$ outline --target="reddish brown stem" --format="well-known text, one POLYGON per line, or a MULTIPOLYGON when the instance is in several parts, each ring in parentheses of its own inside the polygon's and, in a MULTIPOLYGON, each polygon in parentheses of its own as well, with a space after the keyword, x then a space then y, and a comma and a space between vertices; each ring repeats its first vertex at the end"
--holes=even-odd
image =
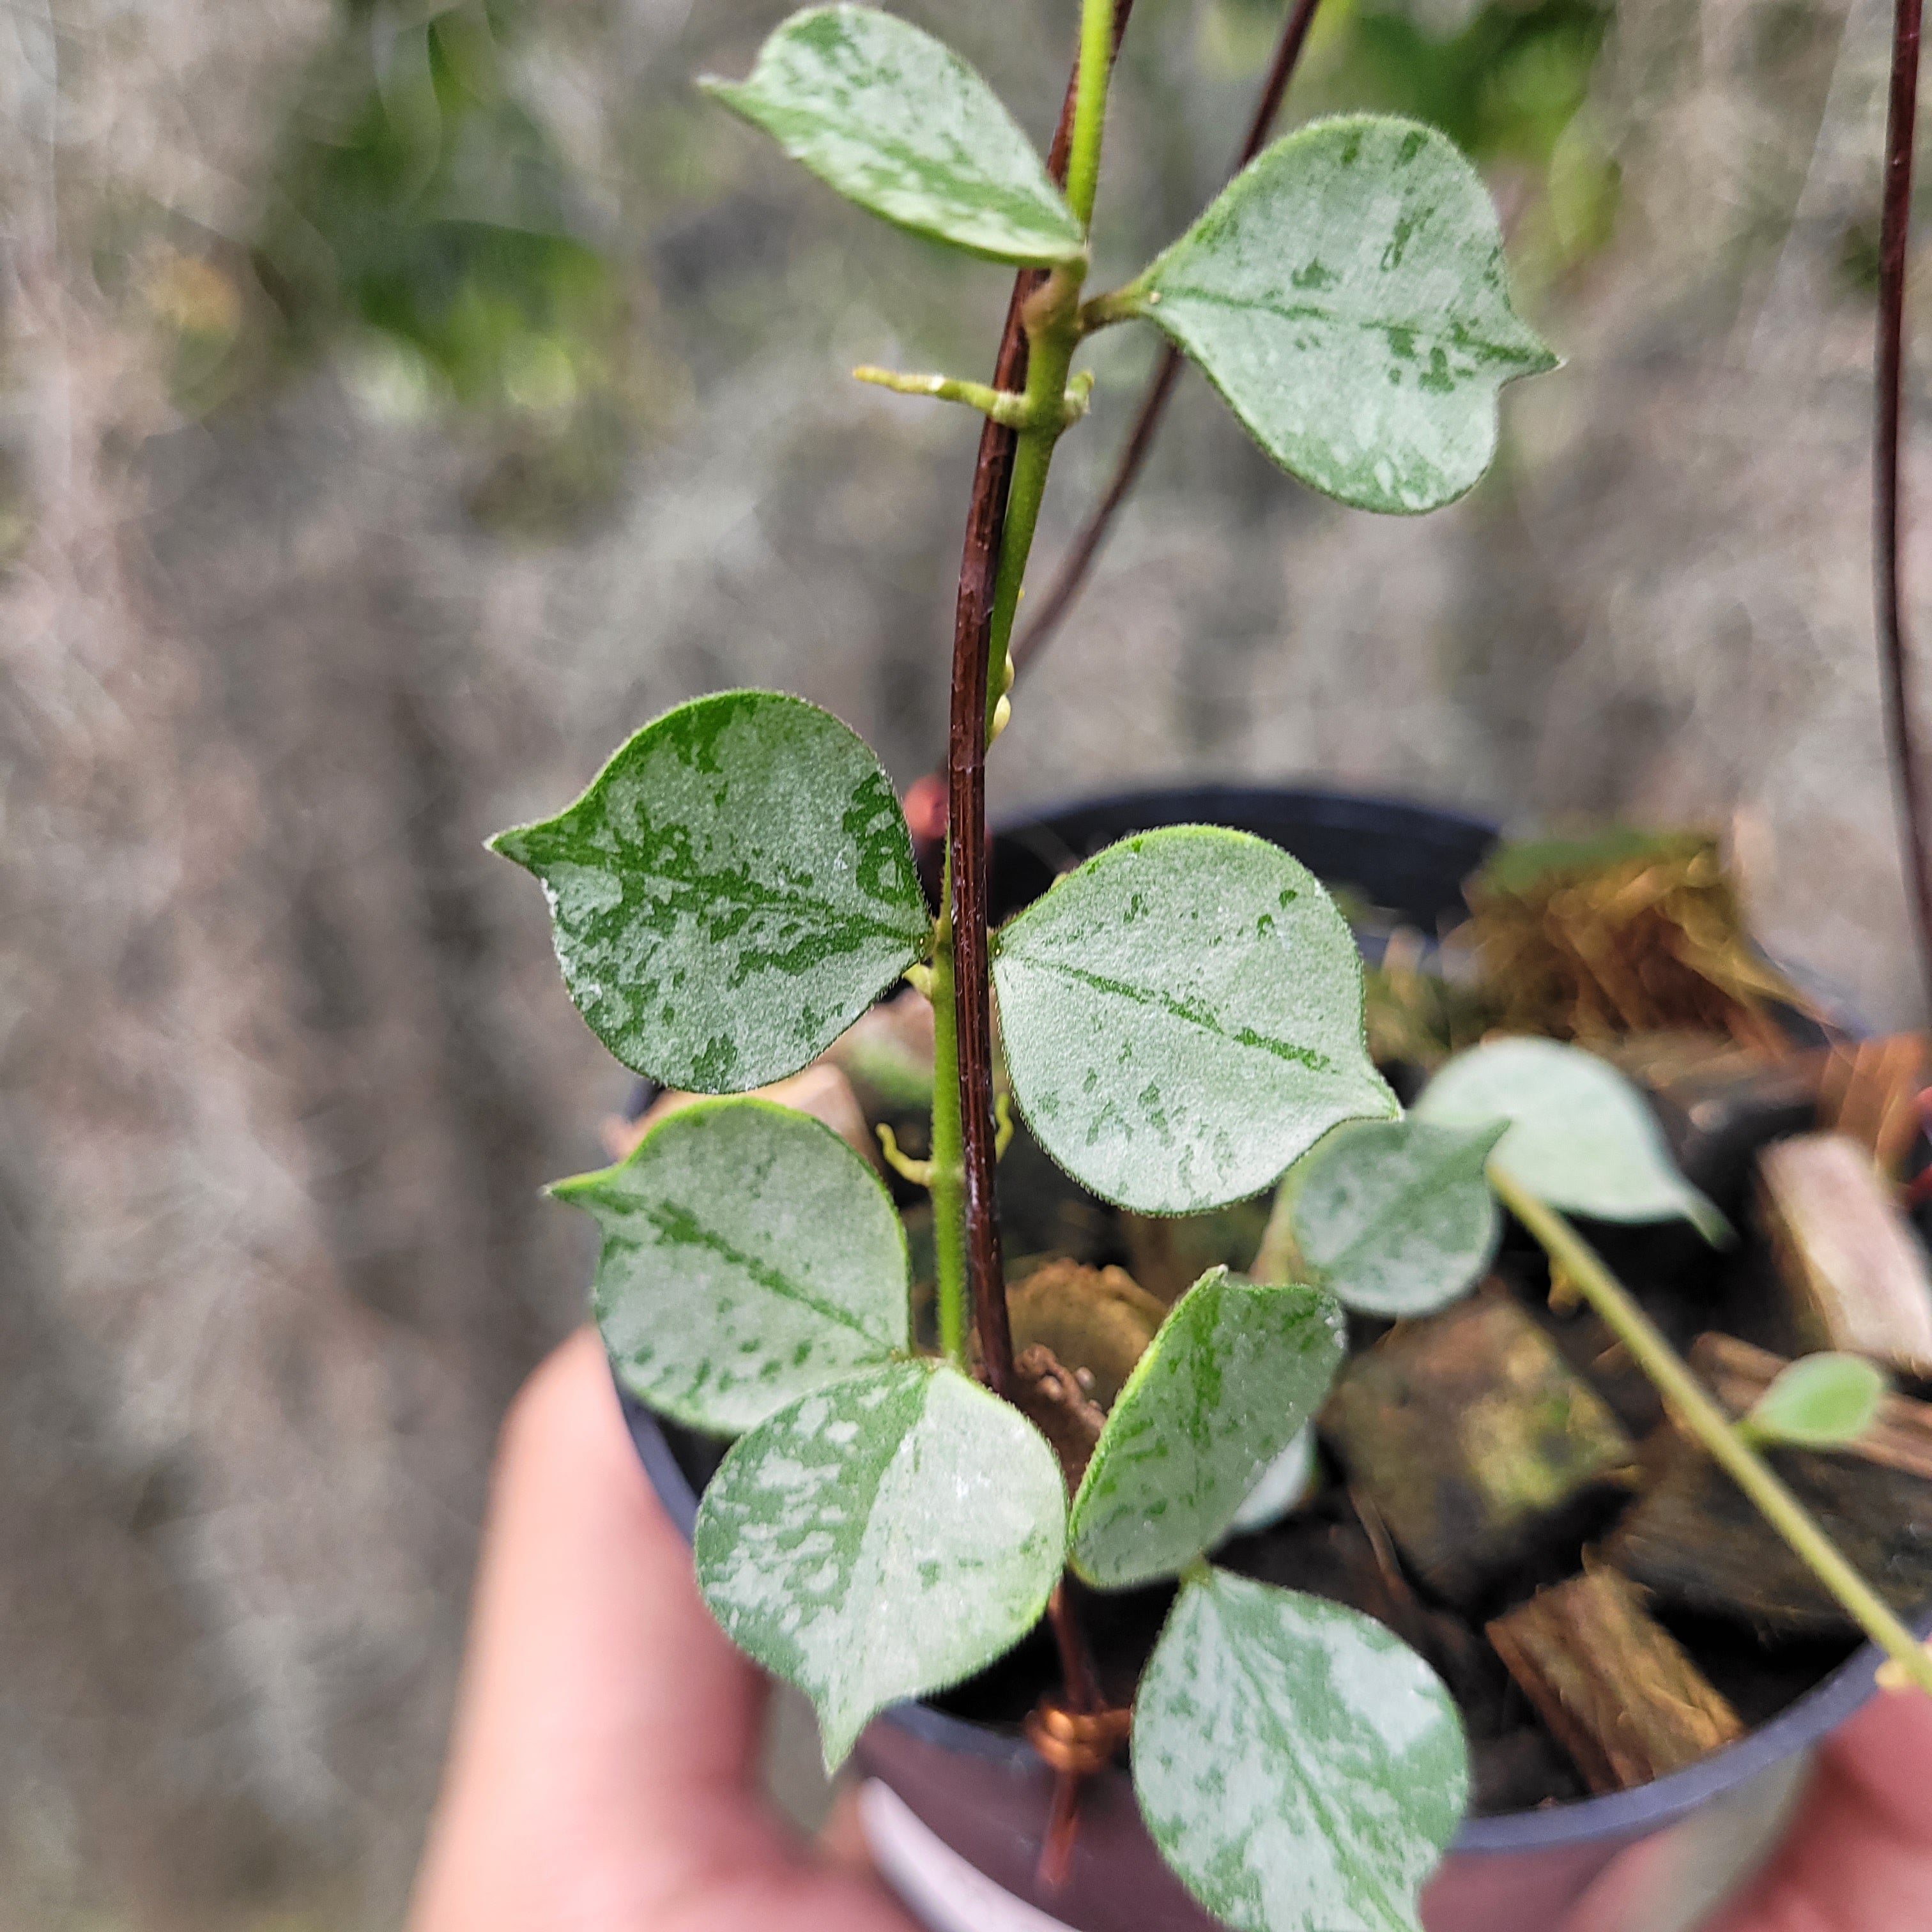
MULTIPOLYGON (((994 1177, 995 1131, 989 1000, 985 790, 986 708, 992 602, 1017 440, 1016 432, 987 419, 979 446, 956 601, 947 776, 955 986, 969 1280, 982 1364, 989 1385, 1004 1397, 1013 1394, 1012 1348, 1004 1282, 994 1177)), ((1022 308, 1044 278, 1040 271, 1023 270, 1016 278, 992 379, 994 388, 1012 392, 1024 388, 1028 352, 1022 308)), ((1078 64, 1068 83, 1047 164, 1054 180, 1064 182, 1078 80, 1078 64)), ((1132 0, 1114 0, 1114 44, 1117 52, 1132 0)))
MULTIPOLYGON (((1084 1714, 1099 1708, 1099 1691, 1090 1652, 1070 1592, 1078 1588, 1070 1572, 1054 1588, 1049 1600, 1048 1616, 1059 1655, 1066 1706, 1070 1711, 1084 1714)), ((1080 1793, 1084 1780, 1081 1772, 1064 1768, 1056 1769, 1053 1796, 1037 1870, 1038 1881, 1046 1889, 1058 1889, 1067 1876, 1078 1822, 1080 1793)))
MULTIPOLYGON (((1070 548, 1053 583, 1012 646, 1011 654, 1016 680, 1057 631, 1079 594, 1118 510, 1137 481, 1181 369, 1181 352, 1170 344, 1166 350, 1143 398, 1112 478, 1096 507, 1070 548)), ((1239 172, 1264 146, 1307 38, 1318 0, 1294 0, 1284 23, 1240 150, 1230 174, 1239 172)))
POLYGON ((1875 592, 1885 680, 1888 739, 1894 770, 1922 970, 1932 991, 1932 850, 1928 850, 1926 785, 1916 734, 1910 644, 1904 620, 1900 472, 1904 366, 1904 327, 1922 0, 1897 0, 1883 188, 1874 463, 1875 592))

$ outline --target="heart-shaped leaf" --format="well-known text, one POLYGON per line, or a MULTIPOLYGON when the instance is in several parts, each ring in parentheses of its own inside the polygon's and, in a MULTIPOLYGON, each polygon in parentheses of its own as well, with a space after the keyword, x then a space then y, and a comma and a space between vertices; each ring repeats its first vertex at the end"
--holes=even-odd
POLYGON ((724 1631, 756 1661, 808 1694, 817 1708, 827 1768, 842 1762, 866 1723, 889 1702, 939 1689, 992 1662, 1036 1623, 1064 1564, 1066 1496, 1058 1463, 1043 1438, 1018 1412, 951 1368, 922 1359, 862 1372, 805 1396, 772 1415, 733 1447, 704 1495, 694 1534, 698 1576, 706 1599, 724 1631))
POLYGON ((669 1084, 704 1093, 741 1092, 794 1073, 827 1046, 928 946, 931 923, 914 865, 910 834, 888 777, 866 743, 832 716, 794 696, 739 690, 681 705, 640 730, 614 755, 583 796, 558 817, 497 834, 490 845, 536 874, 550 899, 557 955, 572 997, 595 1033, 626 1065, 669 1084))
POLYGON ((1070 1561, 1084 1578, 1102 1588, 1123 1588, 1178 1573, 1221 1540, 1260 1478, 1319 1406, 1346 1350, 1346 1326, 1340 1306, 1326 1292, 1302 1284, 1260 1285, 1238 1280, 1222 1267, 1208 1272, 1176 1304, 1136 1365, 1112 1408, 1072 1505, 1069 1524, 1070 1561))
POLYGON ((620 1165, 554 1185, 552 1193, 594 1216, 603 1238, 594 1286, 595 1314, 617 1375, 639 1398, 690 1426, 736 1435, 806 1391, 908 1348, 908 1256, 903 1226, 878 1177, 837 1134, 812 1118, 764 1100, 733 1099, 694 1103, 664 1118, 620 1165))
POLYGON ((1192 1214, 1255 1194, 1339 1120, 1395 1113, 1396 1102, 1366 1053, 1360 961, 1348 928, 1322 886, 1296 860, 1264 840, 1221 828, 1184 826, 1126 838, 1065 877, 1002 930, 995 943, 994 970, 1004 1048, 1014 1096, 1040 1145, 1076 1179, 1104 1198, 1143 1212, 1192 1214))
POLYGON ((901 226, 990 259, 1045 267, 1079 258, 1086 246, 1082 226, 1046 172, 1036 150, 982 77, 942 44, 908 22, 867 6, 837 5, 804 10, 783 22, 764 43, 750 77, 741 85, 710 77, 699 83, 720 101, 771 134, 790 156, 848 198, 901 226))
POLYGON ((1202 368, 1262 448, 1286 469, 1341 501, 1371 510, 1414 514, 1465 493, 1489 466, 1496 442, 1498 391, 1508 380, 1553 368, 1556 359, 1510 307, 1498 220, 1479 175, 1445 135, 1410 121, 1354 116, 1315 123, 1277 141, 1240 172, 1191 228, 1112 303, 1153 320, 1202 368))
POLYGON ((1854 1443, 1872 1426, 1888 1392, 1888 1382, 1882 1370, 1863 1357, 1838 1351, 1805 1356, 1786 1366, 1750 1411, 1744 1425, 1758 1442, 1827 1448, 1854 1443))
POLYGON ((1186 1580, 1141 1680, 1134 1708, 1132 1772, 1142 1814, 1162 1856, 1206 1909, 1238 1932, 1418 1932, 1416 1894, 1459 1825, 1468 1788, 1468 1762, 1460 1723, 1449 1694, 1422 1660, 1377 1622, 1334 1602, 1204 1568, 1186 1580))
POLYGON ((1718 1208, 1678 1173, 1652 1114, 1635 1088, 1616 1070, 1583 1048, 1526 1036, 1493 1040, 1451 1058, 1435 1076, 1412 1111, 1414 1118, 1432 1124, 1472 1128, 1510 1123, 1491 1158, 1523 1187, 1552 1208, 1604 1220, 1638 1222, 1686 1217, 1714 1243, 1728 1237, 1729 1226, 1718 1208))
POLYGON ((1316 1279, 1350 1307, 1396 1318, 1426 1313, 1455 1299, 1480 1277, 1494 1254, 1500 1231, 1501 1214, 1484 1174, 1487 1156, 1508 1126, 1502 1120, 1470 1130, 1408 1120, 1349 1124, 1336 1130, 1292 1168, 1283 1183, 1296 1247, 1316 1279))

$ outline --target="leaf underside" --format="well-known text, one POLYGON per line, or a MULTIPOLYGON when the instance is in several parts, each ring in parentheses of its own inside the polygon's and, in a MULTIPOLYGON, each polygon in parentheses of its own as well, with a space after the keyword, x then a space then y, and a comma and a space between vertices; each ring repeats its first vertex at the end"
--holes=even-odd
POLYGON ((1510 307, 1499 225, 1480 177, 1446 136, 1416 122, 1352 116, 1312 124, 1276 142, 1237 177, 1190 230, 1126 293, 1133 304, 1199 364, 1255 438, 1276 462, 1320 490, 1366 510, 1415 514, 1463 494, 1488 467, 1496 446, 1498 392, 1505 382, 1556 367, 1556 358, 1510 307))
POLYGON ((592 1030, 624 1064, 668 1084, 702 1093, 742 1092, 794 1073, 825 1048, 926 949, 931 927, 904 820, 888 777, 866 744, 832 715, 788 694, 739 690, 680 705, 639 731, 615 754, 580 798, 556 818, 497 834, 490 846, 536 874, 550 900, 556 952, 572 997, 592 1030))
POLYGON ((1177 1573, 1221 1540, 1262 1475, 1316 1411, 1346 1348, 1346 1326, 1340 1306, 1327 1292, 1300 1284, 1257 1285, 1238 1280, 1222 1267, 1204 1274, 1173 1307, 1115 1400, 1079 1486, 1069 1518, 1070 1560, 1082 1576, 1101 1588, 1124 1588, 1177 1573))
POLYGON ((721 1627, 754 1660, 808 1694, 817 1708, 827 1768, 841 1762, 868 1720, 888 1703, 944 1688, 993 1661, 1037 1622, 1064 1561, 1065 1493, 1058 1462, 1044 1439, 1018 1412, 947 1366, 914 1360, 862 1372, 808 1395, 774 1414, 734 1446, 703 1496, 693 1542, 700 1588, 721 1627))
POLYGON ((1352 935, 1326 892, 1300 863, 1266 841, 1219 827, 1170 827, 1120 842, 1062 879, 998 935, 993 967, 1004 1047, 1015 1097, 1040 1144, 1074 1178, 1103 1198, 1144 1213, 1194 1214, 1255 1194, 1339 1120, 1393 1114, 1396 1103, 1369 1059, 1364 1042, 1362 972, 1352 935))
POLYGON ((1292 1190, 1292 1225, 1297 1248, 1322 1282, 1349 1307, 1393 1318, 1417 1316, 1439 1308, 1465 1292, 1487 1268, 1498 1240, 1502 1216, 1484 1172, 1488 1154, 1506 1129, 1503 1122, 1465 1130, 1407 1120, 1346 1124, 1328 1136, 1287 1176, 1282 1185, 1292 1190))
POLYGON ((863 1366, 880 1363, 908 1347, 908 1261, 903 1226, 874 1173, 836 1133, 812 1118, 760 1100, 733 1099, 695 1103, 667 1117, 617 1166, 557 1184, 551 1192, 595 1216, 602 1237, 593 1294, 595 1315, 617 1375, 640 1400, 689 1426, 730 1436, 750 1428, 785 1402, 863 1366))
POLYGON ((1725 1238, 1729 1226, 1720 1210, 1678 1173, 1658 1124, 1640 1094, 1620 1072, 1586 1048, 1526 1036, 1491 1040, 1449 1060, 1435 1076, 1413 1109, 1413 1118, 1437 1125, 1475 1127, 1507 1120, 1511 1124, 1494 1150, 1494 1161, 1528 1192, 1554 1208, 1603 1220, 1638 1223, 1685 1217, 1713 1241, 1725 1238))
POLYGON ((992 260, 1046 267, 1079 258, 1085 246, 1082 227, 1028 139, 982 77, 942 44, 909 23, 870 8, 842 5, 807 10, 784 22, 764 43, 750 77, 742 85, 710 78, 700 83, 719 101, 774 136, 788 155, 850 200, 904 227, 992 260))
POLYGON ((1132 1770, 1142 1815, 1164 1857, 1202 1905, 1238 1932, 1419 1932, 1416 1894, 1458 1826, 1468 1789, 1468 1762, 1460 1720, 1448 1692, 1420 1658, 1375 1620, 1334 1602, 1209 1569, 1185 1582, 1139 1684, 1135 1707, 1132 1770))

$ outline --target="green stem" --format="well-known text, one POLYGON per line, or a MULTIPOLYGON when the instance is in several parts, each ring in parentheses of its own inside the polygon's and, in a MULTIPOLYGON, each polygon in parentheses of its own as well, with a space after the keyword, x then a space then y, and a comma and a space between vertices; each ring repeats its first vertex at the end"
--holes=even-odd
POLYGON ((930 992, 934 1024, 934 1081, 928 1184, 934 1215, 938 1328, 941 1350, 947 1359, 963 1370, 968 1366, 966 1340, 969 1301, 964 1162, 955 995, 954 947, 951 914, 951 860, 949 850, 932 963, 930 992))
POLYGON ((1070 139, 1066 178, 1066 199, 1084 229, 1090 225, 1096 192, 1106 107, 1112 62, 1114 0, 1083 0, 1080 49, 1074 117, 1070 139))
POLYGON ((1743 1438, 1667 1341, 1592 1249, 1564 1220, 1492 1161, 1487 1172, 1493 1190, 1592 1306, 1660 1392, 1674 1415, 1733 1480, 1795 1552, 1872 1640, 1887 1652, 1909 1681, 1932 1695, 1932 1656, 1839 1550, 1803 1505, 1743 1438))
POLYGON ((988 673, 986 700, 988 731, 992 734, 994 711, 1006 690, 1009 644, 1054 447, 1066 423, 1064 411, 1057 408, 1066 393, 1071 358, 1078 339, 1077 319, 1080 280, 1078 269, 1058 270, 1028 302, 1027 321, 1030 349, 1024 398, 1029 427, 1019 435, 1008 499, 990 622, 988 673))
MULTIPOLYGON (((1026 318, 1029 352, 1024 397, 1025 428, 1019 436, 1007 501, 991 620, 986 717, 989 737, 996 710, 1010 683, 1009 644, 1054 446, 1069 418, 1067 389, 1071 358, 1082 334, 1079 298, 1087 266, 1084 260, 1058 268, 1028 301, 1026 318)), ((1113 48, 1114 0, 1083 0, 1080 52, 1066 176, 1066 199, 1084 228, 1090 226, 1096 191, 1113 48)))
POLYGON ((1309 1279, 1306 1266, 1294 1236, 1292 1223, 1292 1192, 1286 1181, 1278 1186, 1269 1219, 1248 1272, 1250 1279, 1258 1283, 1277 1284, 1302 1282, 1309 1279))

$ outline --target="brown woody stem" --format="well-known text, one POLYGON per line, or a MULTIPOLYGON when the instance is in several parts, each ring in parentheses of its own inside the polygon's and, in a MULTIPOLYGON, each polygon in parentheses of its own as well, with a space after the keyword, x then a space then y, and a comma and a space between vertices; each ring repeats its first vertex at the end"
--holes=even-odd
POLYGON ((1888 736, 1898 793, 1910 895, 1917 924, 1922 969, 1932 991, 1932 832, 1928 832, 1927 790, 1916 730, 1912 673, 1904 611, 1900 475, 1904 362, 1904 327, 1922 0, 1897 0, 1883 184, 1874 460, 1874 584, 1885 684, 1888 736))

